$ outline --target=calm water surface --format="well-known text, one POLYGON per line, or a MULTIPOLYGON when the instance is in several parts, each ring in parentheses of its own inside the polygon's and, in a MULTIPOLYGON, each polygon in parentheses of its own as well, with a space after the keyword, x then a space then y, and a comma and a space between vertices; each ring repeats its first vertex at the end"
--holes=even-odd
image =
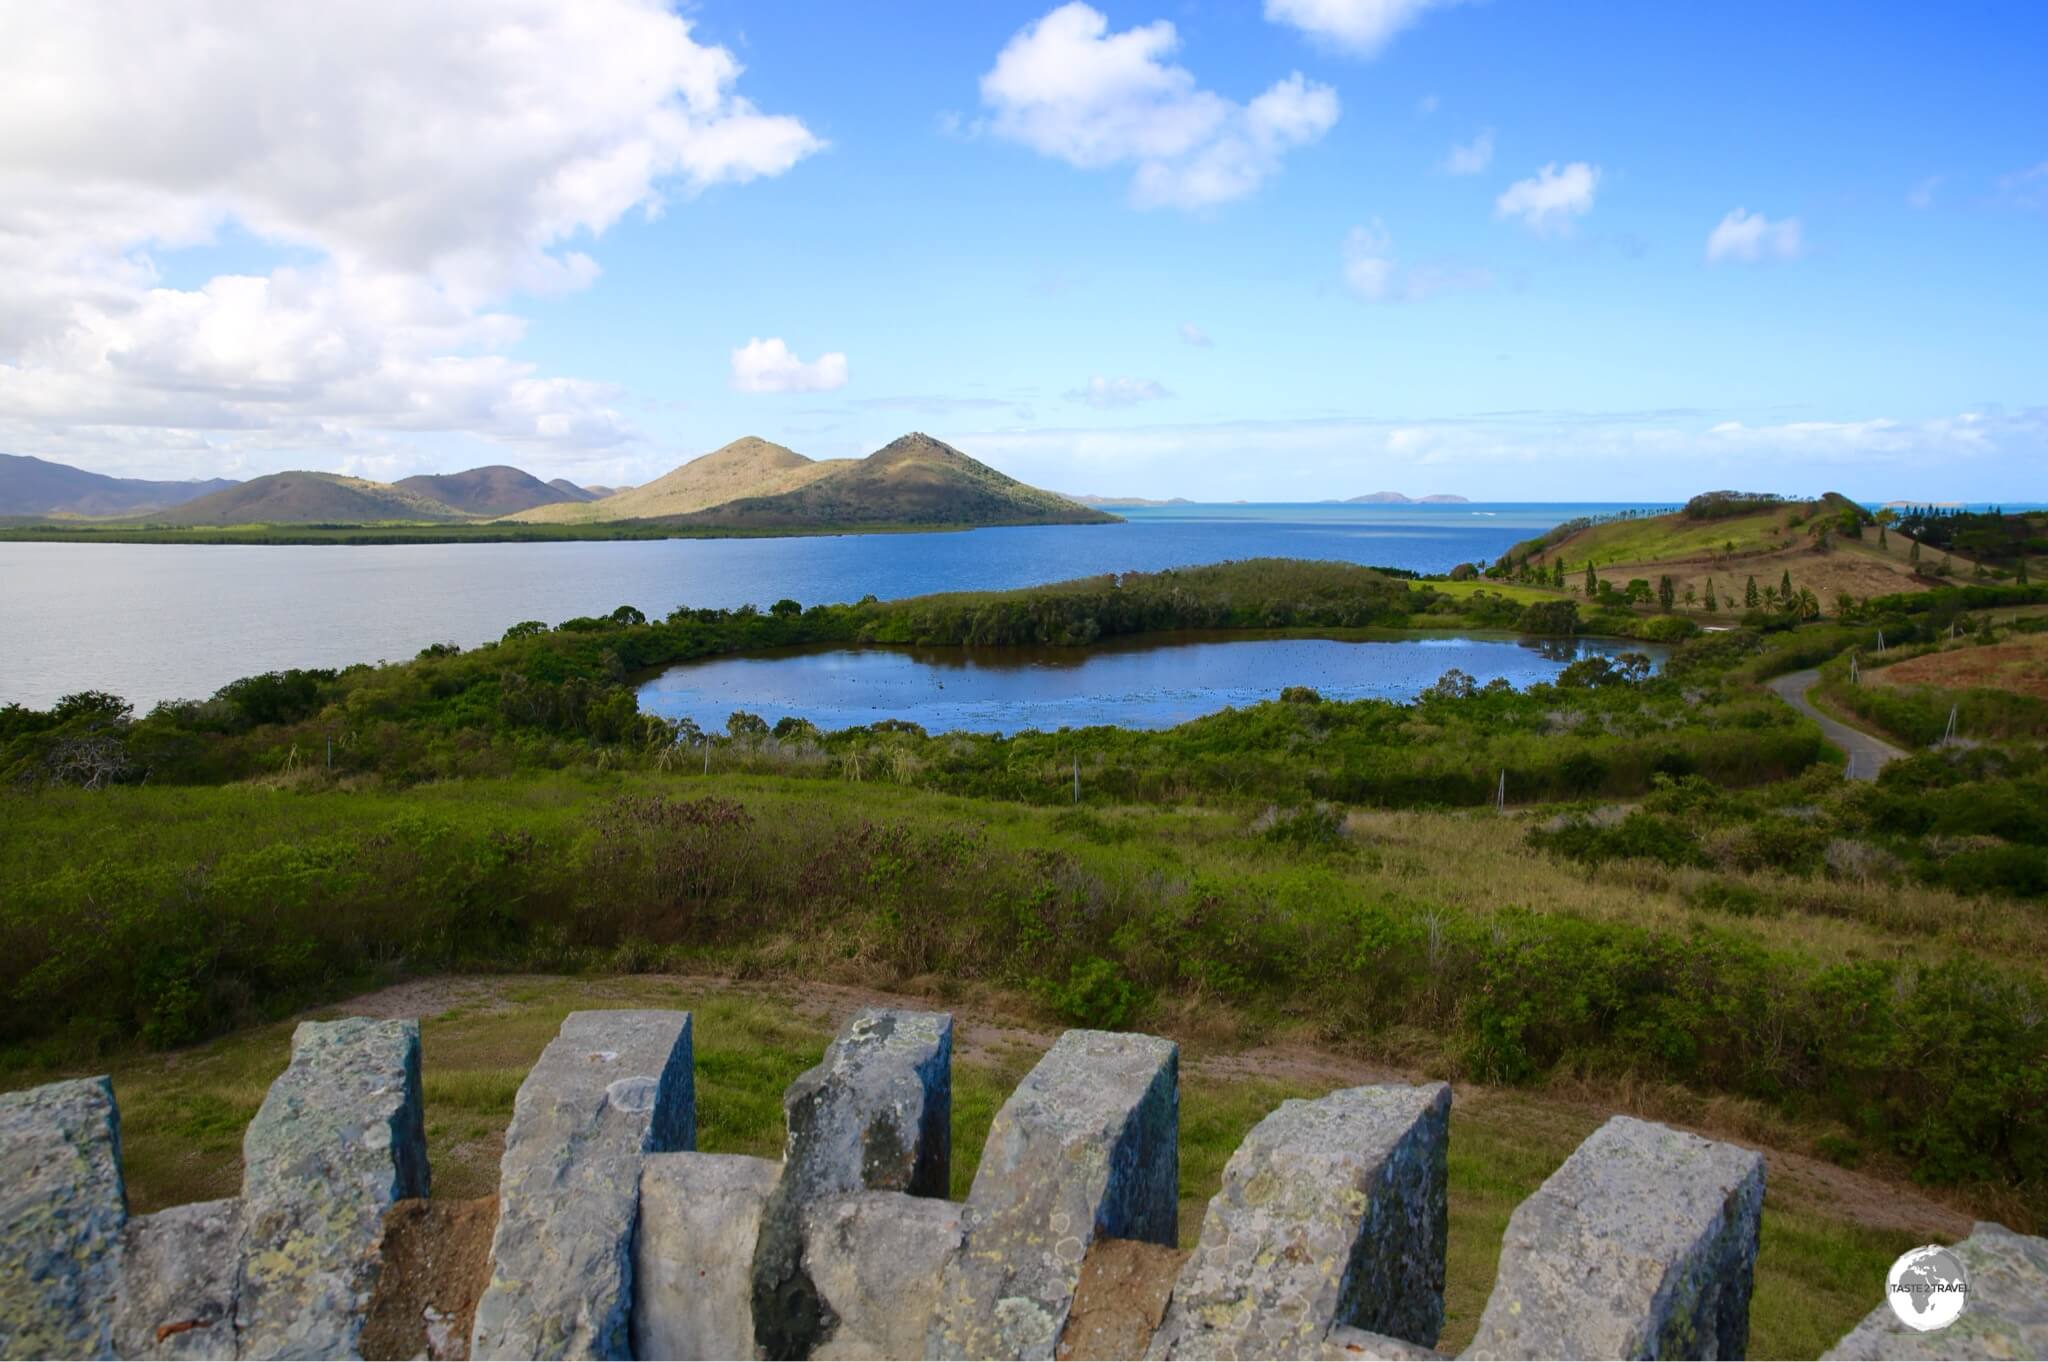
POLYGON ((1003 589, 1110 571, 1147 570, 1261 556, 1321 558, 1433 571, 1498 554, 1513 543, 1572 516, 1620 510, 1615 505, 1505 504, 1456 506, 1212 505, 1132 510, 1125 525, 989 529, 963 533, 715 540, 304 547, 0 544, 0 701, 42 705, 86 687, 114 691, 145 707, 160 699, 205 696, 237 677, 275 669, 403 659, 435 641, 477 645, 522 620, 558 621, 630 603, 655 616, 680 605, 727 607, 791 597, 807 604, 965 589, 1003 589))
POLYGON ((1328 699, 1411 699, 1453 667, 1483 682, 1499 676, 1519 687, 1551 679, 1574 658, 1642 650, 1661 663, 1666 650, 1618 640, 1524 640, 1509 635, 1360 641, 1292 637, 1254 639, 1188 634, 1140 643, 1107 644, 1085 649, 860 648, 795 650, 677 665, 642 686, 641 709, 720 730, 736 708, 756 713, 771 723, 790 714, 831 730, 896 718, 916 722, 931 731, 1011 732, 1109 724, 1133 728, 1165 728, 1229 707, 1273 699, 1288 685, 1308 685, 1328 699))

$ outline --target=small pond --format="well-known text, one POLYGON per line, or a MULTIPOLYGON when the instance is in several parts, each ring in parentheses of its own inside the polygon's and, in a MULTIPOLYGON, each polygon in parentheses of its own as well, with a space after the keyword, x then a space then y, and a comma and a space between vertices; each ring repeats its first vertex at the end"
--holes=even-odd
POLYGON ((1518 688, 1553 679, 1568 663, 1583 657, 1641 651, 1661 666, 1669 649, 1618 639, 1537 640, 1507 635, 1458 635, 1347 639, 1186 633, 1083 648, 833 648, 788 650, 680 664, 647 681, 638 692, 642 710, 720 730, 734 710, 748 710, 769 721, 797 715, 828 731, 899 718, 933 731, 1016 732, 1102 725, 1161 730, 1213 712, 1276 698, 1285 686, 1309 686, 1328 699, 1412 699, 1454 667, 1484 683, 1499 676, 1518 688))

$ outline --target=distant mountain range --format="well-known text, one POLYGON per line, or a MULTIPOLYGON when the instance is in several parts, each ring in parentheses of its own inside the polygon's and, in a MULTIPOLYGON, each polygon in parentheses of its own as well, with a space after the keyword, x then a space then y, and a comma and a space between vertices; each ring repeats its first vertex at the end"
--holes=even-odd
POLYGON ((1414 499, 1400 492, 1381 491, 1343 499, 1342 504, 1403 504, 1412 505, 1435 504, 1470 504, 1467 497, 1449 494, 1433 494, 1414 499))
POLYGON ((29 456, 0 454, 0 516, 106 517, 137 514, 177 505, 235 485, 231 479, 164 481, 112 477, 29 456))
POLYGON ((463 512, 406 487, 322 472, 288 471, 255 478, 145 517, 152 524, 174 526, 216 526, 262 524, 368 524, 401 521, 410 522, 457 521, 469 518, 463 512))
POLYGON ((757 437, 744 437, 638 488, 581 487, 562 479, 546 483, 515 467, 494 465, 443 475, 417 475, 393 484, 316 471, 290 471, 237 482, 157 483, 111 478, 36 459, 0 455, 0 514, 20 517, 97 516, 132 526, 362 525, 503 522, 573 525, 609 524, 765 532, 866 527, 1108 522, 1115 517, 1010 478, 929 435, 912 432, 864 458, 817 461, 757 437))

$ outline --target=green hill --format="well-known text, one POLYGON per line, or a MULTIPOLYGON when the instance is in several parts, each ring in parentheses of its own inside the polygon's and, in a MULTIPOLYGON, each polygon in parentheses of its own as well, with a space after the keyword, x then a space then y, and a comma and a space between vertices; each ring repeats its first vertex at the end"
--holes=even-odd
POLYGON ((621 490, 597 500, 536 507, 508 517, 527 524, 579 524, 664 519, 687 515, 741 498, 774 495, 828 473, 851 460, 817 462, 783 446, 749 435, 693 460, 642 486, 621 490))
POLYGON ((676 524, 752 530, 877 526, 1113 523, 1117 518, 1011 478, 928 435, 911 432, 863 459, 814 464, 796 471, 799 484, 773 494, 745 496, 672 519, 676 524))
POLYGON ((1850 499, 1833 492, 1813 500, 1788 500, 1760 494, 1713 492, 1697 496, 1676 512, 1595 522, 1571 521, 1535 538, 1515 545, 1504 557, 1545 567, 1561 556, 1570 570, 1582 568, 1589 559, 1600 564, 1650 564, 1709 556, 1760 554, 1803 547, 1812 541, 1824 520, 1850 513, 1866 524, 1869 514, 1850 499))
POLYGON ((452 474, 412 476, 391 485, 470 515, 500 517, 546 504, 583 502, 590 498, 579 490, 572 495, 517 468, 504 465, 490 465, 452 474))
POLYGON ((148 517, 150 524, 197 526, 264 524, 366 524, 396 521, 450 522, 469 518, 443 503, 406 488, 342 475, 305 471, 290 471, 259 477, 148 517))

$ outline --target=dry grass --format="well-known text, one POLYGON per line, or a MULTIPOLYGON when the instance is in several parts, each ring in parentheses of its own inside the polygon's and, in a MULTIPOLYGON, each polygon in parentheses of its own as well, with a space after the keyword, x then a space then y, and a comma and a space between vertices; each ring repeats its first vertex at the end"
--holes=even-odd
POLYGON ((1671 869, 1647 862, 1618 862, 1589 871, 1531 851, 1525 840, 1538 815, 1355 810, 1345 828, 1357 844, 1379 854, 1379 869, 1358 871, 1360 880, 1463 912, 1490 914, 1512 907, 1684 932, 1698 924, 1739 929, 1766 944, 1797 951, 1818 960, 1898 959, 1940 943, 2012 959, 2048 959, 2048 919, 2021 902, 1972 898, 1921 885, 1802 878, 1759 872, 1671 869), (1736 917, 1691 906, 1687 896, 1711 877, 1753 888, 1776 908, 1776 916, 1736 917))
POLYGON ((1960 641, 1939 651, 1884 667, 1869 669, 1865 674, 1875 684, 1894 686, 1930 686, 1952 690, 1989 688, 2048 700, 2048 634, 2031 634, 1988 644, 1960 641))

